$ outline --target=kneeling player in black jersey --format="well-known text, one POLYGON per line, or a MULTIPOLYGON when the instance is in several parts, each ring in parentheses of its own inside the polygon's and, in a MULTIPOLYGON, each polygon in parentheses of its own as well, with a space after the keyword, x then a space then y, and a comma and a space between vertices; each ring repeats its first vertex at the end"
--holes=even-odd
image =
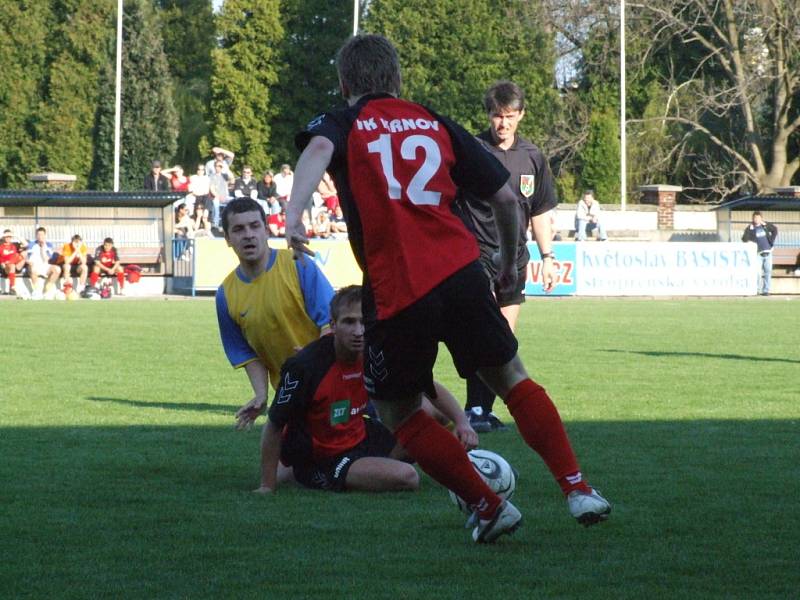
MULTIPOLYGON (((268 413, 268 420, 263 429, 261 451, 261 483, 258 492, 269 493, 277 489, 279 462, 291 467, 295 479, 306 487, 329 490, 395 491, 416 490, 419 486, 419 475, 413 466, 404 461, 406 455, 389 430, 376 419, 368 417, 368 400, 363 381, 363 357, 364 333, 360 286, 350 286, 338 291, 331 303, 332 335, 325 336, 311 343, 296 355, 288 359, 282 368, 280 384, 268 413)), ((437 385, 436 409, 454 423, 454 433, 465 447, 472 448, 477 444, 477 436, 456 400, 442 387, 437 385)))

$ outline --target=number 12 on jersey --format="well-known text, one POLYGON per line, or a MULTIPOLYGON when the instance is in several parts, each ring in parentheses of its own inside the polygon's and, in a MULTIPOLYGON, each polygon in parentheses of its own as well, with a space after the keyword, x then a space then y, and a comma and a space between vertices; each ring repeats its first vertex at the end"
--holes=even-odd
MULTIPOLYGON (((441 193, 425 189, 426 185, 435 175, 441 164, 441 154, 437 141, 426 135, 414 134, 404 139, 400 146, 400 159, 407 161, 416 159, 418 149, 422 149, 425 159, 410 179, 406 188, 406 194, 410 202, 416 205, 439 206, 441 193)), ((395 158, 392 151, 391 138, 390 134, 381 134, 378 138, 367 145, 368 152, 379 154, 382 170, 388 186, 388 195, 391 200, 400 200, 402 196, 402 186, 395 176, 395 158)))

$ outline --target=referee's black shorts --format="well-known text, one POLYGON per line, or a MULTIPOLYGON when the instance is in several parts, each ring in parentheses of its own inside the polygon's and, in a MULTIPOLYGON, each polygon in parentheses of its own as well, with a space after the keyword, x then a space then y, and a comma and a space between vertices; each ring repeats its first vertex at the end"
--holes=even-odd
POLYGON ((525 296, 524 291, 526 283, 528 262, 526 260, 522 265, 518 265, 517 285, 512 289, 507 291, 497 291, 494 284, 498 274, 498 269, 493 263, 490 257, 481 255, 480 261, 485 273, 490 280, 498 304, 501 308, 513 305, 519 305, 525 302, 525 296))
POLYGON ((365 383, 370 394, 377 399, 403 398, 421 392, 434 395, 432 370, 436 360, 439 342, 443 342, 450 352, 459 375, 465 379, 481 367, 494 367, 504 365, 517 354, 518 344, 491 291, 490 283, 480 263, 476 260, 455 273, 413 304, 389 319, 378 320, 372 315, 365 315, 365 383))

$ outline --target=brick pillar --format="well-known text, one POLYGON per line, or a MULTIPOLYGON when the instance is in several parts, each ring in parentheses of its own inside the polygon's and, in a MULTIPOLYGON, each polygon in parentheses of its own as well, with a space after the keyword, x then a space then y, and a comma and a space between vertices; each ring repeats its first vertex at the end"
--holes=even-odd
POLYGON ((674 229, 674 208, 676 203, 677 195, 682 190, 682 186, 664 185, 646 185, 639 188, 643 195, 643 204, 657 204, 657 222, 659 230, 669 230, 674 229))
POLYGON ((788 187, 775 188, 775 192, 778 196, 790 198, 800 198, 800 186, 790 186, 788 187))

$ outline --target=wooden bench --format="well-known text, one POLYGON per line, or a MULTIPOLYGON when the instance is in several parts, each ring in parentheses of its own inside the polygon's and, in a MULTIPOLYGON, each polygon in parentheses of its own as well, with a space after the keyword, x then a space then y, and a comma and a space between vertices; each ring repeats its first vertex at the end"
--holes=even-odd
POLYGON ((796 247, 774 247, 772 253, 773 276, 778 276, 793 275, 795 270, 800 267, 800 248, 796 247), (777 269, 782 269, 782 271, 777 273, 773 271, 777 269))
POLYGON ((123 266, 131 264, 139 265, 142 269, 142 274, 160 274, 160 270, 163 259, 163 248, 159 246, 138 247, 128 246, 126 247, 118 247, 117 250, 120 262, 123 266))

